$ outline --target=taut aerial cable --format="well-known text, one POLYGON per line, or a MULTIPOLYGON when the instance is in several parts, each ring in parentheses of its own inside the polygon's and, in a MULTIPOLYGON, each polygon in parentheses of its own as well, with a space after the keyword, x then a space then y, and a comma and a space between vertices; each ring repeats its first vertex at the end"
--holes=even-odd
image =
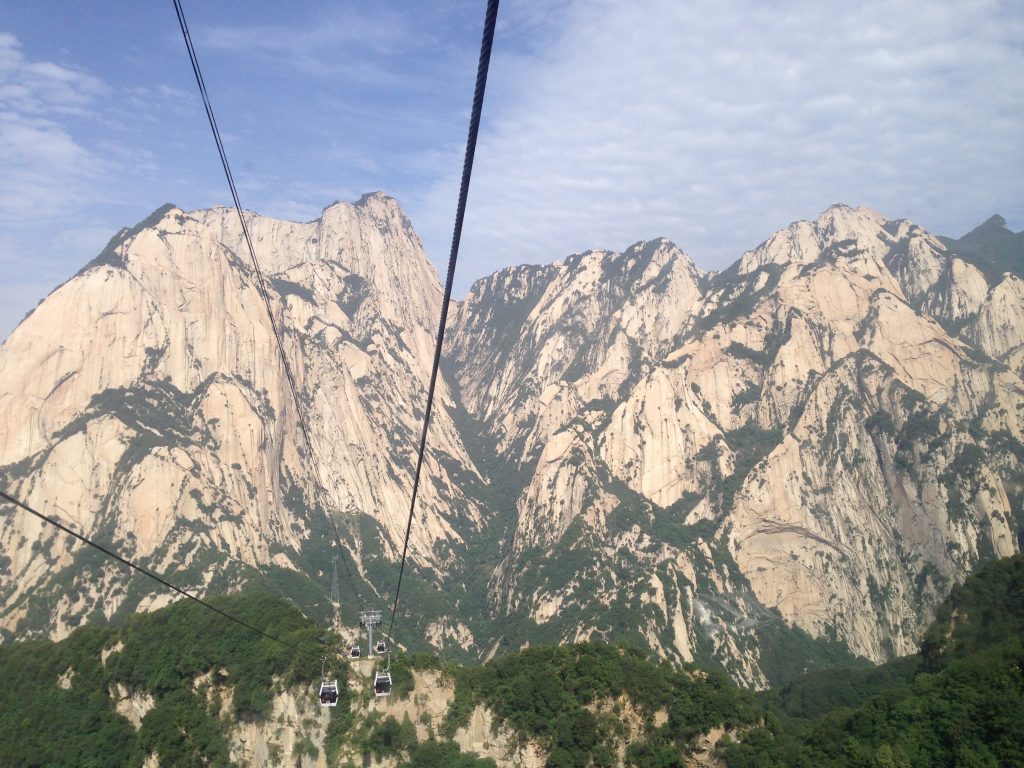
POLYGON ((165 577, 138 564, 66 526, 56 519, 42 513, 8 493, 0 490, 0 497, 63 532, 96 549, 108 557, 142 574, 184 597, 191 600, 231 621, 240 625, 255 633, 296 651, 302 650, 297 646, 270 634, 219 608, 168 581, 165 577))
POLYGON ((415 470, 411 497, 397 584, 387 636, 390 645, 399 599, 413 520, 435 389, 440 363, 448 312, 459 249, 486 85, 499 2, 495 0, 489 0, 486 11, 475 88, 456 214, 445 289, 436 340, 434 356, 415 470))
POLYGON ((263 299, 290 392, 296 411, 296 415, 316 481, 316 490, 332 526, 336 545, 341 556, 344 569, 358 601, 358 589, 349 569, 335 519, 322 498, 327 489, 320 474, 318 453, 315 449, 305 417, 296 381, 283 344, 282 336, 275 317, 264 277, 258 261, 247 224, 202 73, 195 51, 180 0, 173 0, 178 20, 218 153, 240 223, 245 243, 253 265, 258 289, 263 299))

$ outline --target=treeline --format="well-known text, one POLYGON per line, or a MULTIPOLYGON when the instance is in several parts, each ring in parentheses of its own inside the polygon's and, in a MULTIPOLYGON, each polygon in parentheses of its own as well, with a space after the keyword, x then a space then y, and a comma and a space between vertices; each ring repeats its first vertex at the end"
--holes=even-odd
POLYGON ((473 708, 481 703, 491 709, 500 721, 538 742, 548 753, 547 765, 553 768, 601 767, 617 765, 616 745, 626 746, 626 760, 633 766, 677 765, 696 737, 717 726, 737 727, 755 722, 759 716, 751 694, 732 685, 723 676, 691 667, 675 668, 666 663, 654 665, 635 649, 590 643, 567 646, 539 647, 497 658, 482 667, 455 670, 455 698, 448 720, 449 734, 466 722, 473 708), (630 743, 624 721, 626 708, 632 708, 642 721, 644 735, 630 743))
MULTIPOLYGON (((444 722, 422 742, 408 716, 400 721, 373 708, 371 692, 347 688, 347 664, 334 661, 342 694, 319 747, 301 733, 294 752, 315 758, 322 747, 328 766, 388 758, 401 768, 493 768, 494 760, 461 753, 452 739, 477 707, 484 706, 513 733, 540 746, 550 768, 605 768, 623 763, 640 768, 682 766, 694 752, 701 736, 716 727, 727 730, 715 755, 731 768, 776 767, 922 768, 936 766, 1024 766, 1024 557, 990 563, 951 594, 925 638, 920 654, 877 667, 816 671, 758 696, 734 686, 720 673, 650 662, 640 650, 597 643, 537 647, 499 657, 480 667, 464 668, 424 655, 400 655, 392 665, 395 698, 414 694, 414 669, 429 667, 454 681, 454 699, 444 722)), ((287 603, 265 594, 249 593, 213 600, 225 610, 287 643, 276 643, 187 600, 151 614, 135 615, 122 627, 80 628, 62 642, 34 641, 0 647, 0 764, 15 766, 139 766, 154 752, 168 766, 232 765, 227 733, 236 721, 266 722, 276 693, 288 687, 306 687, 312 698, 320 672, 321 630, 287 603), (116 688, 153 697, 138 730, 114 709, 116 688)))
POLYGON ((767 712, 765 726, 743 731, 719 750, 730 768, 799 768, 826 765, 844 768, 1024 767, 1024 558, 1020 556, 990 563, 951 593, 925 637, 920 654, 870 669, 820 671, 800 678, 781 689, 761 696, 767 712))
POLYGON ((156 752, 163 766, 231 765, 227 738, 221 719, 258 720, 267 717, 276 685, 309 684, 320 677, 320 631, 294 608, 269 595, 254 593, 210 600, 215 605, 301 651, 262 637, 191 601, 182 601, 155 613, 132 616, 122 627, 80 628, 58 644, 43 640, 0 646, 0 764, 15 766, 79 766, 90 768, 141 766, 149 753, 156 752), (145 716, 138 731, 116 711, 112 692, 119 687, 153 697, 154 706, 145 716), (206 697, 212 684, 228 684, 233 691, 230 712, 220 712, 220 697, 206 697))

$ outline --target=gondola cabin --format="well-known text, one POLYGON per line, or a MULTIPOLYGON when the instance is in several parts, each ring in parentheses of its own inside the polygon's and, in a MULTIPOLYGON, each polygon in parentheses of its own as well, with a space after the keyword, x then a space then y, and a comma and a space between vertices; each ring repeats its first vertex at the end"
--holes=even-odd
POLYGON ((350 658, 361 658, 361 648, 357 645, 352 645, 350 651, 350 658))
POLYGON ((389 672, 377 672, 375 678, 374 687, 375 697, 384 697, 390 694, 392 686, 392 680, 389 672))
POLYGON ((377 654, 382 654, 386 653, 387 649, 386 644, 384 640, 380 640, 376 645, 376 650, 377 654))
POLYGON ((327 706, 332 707, 337 706, 337 702, 339 697, 338 686, 337 681, 323 680, 320 687, 319 697, 321 706, 327 706))

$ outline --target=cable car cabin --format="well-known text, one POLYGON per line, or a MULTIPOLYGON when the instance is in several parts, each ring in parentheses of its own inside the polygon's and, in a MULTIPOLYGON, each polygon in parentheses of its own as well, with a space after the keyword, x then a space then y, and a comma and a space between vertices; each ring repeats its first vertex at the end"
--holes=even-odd
POLYGON ((382 654, 386 653, 387 649, 386 644, 384 640, 380 640, 376 645, 376 651, 378 654, 382 654))
POLYGON ((327 706, 332 707, 337 706, 339 695, 337 681, 333 681, 323 680, 321 684, 319 695, 321 706, 327 706))
POLYGON ((361 658, 361 648, 357 645, 353 645, 350 649, 350 658, 361 658))
POLYGON ((384 697, 390 694, 392 686, 392 680, 389 672, 378 672, 375 677, 374 687, 375 697, 384 697))

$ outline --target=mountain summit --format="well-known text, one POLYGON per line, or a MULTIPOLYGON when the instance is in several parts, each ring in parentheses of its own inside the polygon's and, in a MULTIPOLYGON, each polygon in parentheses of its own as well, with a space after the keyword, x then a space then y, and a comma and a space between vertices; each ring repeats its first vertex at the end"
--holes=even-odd
MULTIPOLYGON (((548 265, 511 267, 478 281, 454 311, 411 547, 413 571, 401 608, 402 642, 482 659, 505 648, 546 641, 631 637, 669 658, 720 663, 736 680, 764 686, 826 659, 852 654, 880 660, 914 649, 938 602, 982 560, 1019 551, 1024 463, 1024 289, 1020 271, 992 269, 1008 257, 976 232, 952 242, 867 209, 838 205, 774 234, 721 273, 705 273, 668 240, 640 241, 623 252, 589 251, 548 265)), ((327 618, 335 523, 346 546, 343 615, 386 600, 394 582, 441 292, 436 274, 397 202, 377 193, 328 207, 317 221, 297 225, 247 213, 318 455, 307 456, 234 211, 162 209, 136 229, 122 231, 101 257, 48 297, 0 348, 0 476, 13 493, 202 592, 254 582, 287 595, 316 617, 327 618), (327 487, 316 489, 315 459, 327 487)), ((160 604, 170 599, 19 514, 7 514, 0 532, 5 578, 0 597, 0 623, 8 636, 43 631, 59 636, 76 624, 160 604)))

